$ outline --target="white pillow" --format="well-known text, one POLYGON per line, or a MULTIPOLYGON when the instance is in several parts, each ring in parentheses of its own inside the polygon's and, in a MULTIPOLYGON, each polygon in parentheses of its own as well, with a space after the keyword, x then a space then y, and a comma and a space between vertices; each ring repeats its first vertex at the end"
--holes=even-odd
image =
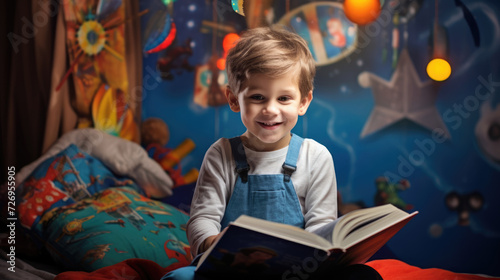
POLYGON ((172 194, 173 181, 157 162, 150 158, 145 150, 139 145, 133 142, 117 137, 110 135, 105 132, 92 128, 86 128, 84 129, 76 129, 65 134, 54 143, 48 151, 35 161, 24 167, 16 174, 16 181, 21 182, 25 180, 38 165, 47 159, 57 154, 71 144, 75 144, 78 148, 101 161, 116 174, 131 177, 145 191, 147 195, 156 198, 163 198, 172 194))

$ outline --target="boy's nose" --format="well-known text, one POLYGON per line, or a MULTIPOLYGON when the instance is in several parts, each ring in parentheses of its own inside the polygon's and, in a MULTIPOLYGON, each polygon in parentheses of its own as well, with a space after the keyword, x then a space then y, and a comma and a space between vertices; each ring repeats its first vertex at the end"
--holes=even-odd
POLYGON ((274 102, 269 102, 267 103, 266 103, 263 109, 263 113, 270 114, 277 114, 279 111, 277 104, 274 102))

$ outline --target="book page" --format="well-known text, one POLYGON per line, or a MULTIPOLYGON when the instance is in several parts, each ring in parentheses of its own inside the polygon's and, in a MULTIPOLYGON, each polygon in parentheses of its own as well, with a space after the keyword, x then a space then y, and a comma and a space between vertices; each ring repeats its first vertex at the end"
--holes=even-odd
POLYGON ((325 239, 328 240, 333 243, 333 233, 334 229, 343 217, 341 217, 337 219, 311 232, 313 233, 320 236, 325 239))
POLYGON ((365 213, 370 215, 360 215, 353 217, 349 217, 342 223, 339 226, 335 231, 334 235, 336 239, 331 241, 335 245, 339 245, 342 240, 353 232, 357 231, 358 229, 375 222, 383 217, 388 214, 375 215, 371 215, 372 213, 365 213))
POLYGON ((338 241, 338 245, 343 248, 348 248, 357 243, 361 241, 379 233, 402 222, 408 220, 419 212, 416 212, 409 214, 403 211, 395 211, 384 216, 360 227, 346 235, 347 236, 342 236, 342 239, 338 241))
POLYGON ((282 238, 291 241, 313 247, 321 249, 327 249, 331 247, 331 242, 316 234, 308 232, 301 228, 285 224, 278 223, 265 220, 259 219, 244 215, 242 215, 232 224, 239 226, 263 233, 273 236, 282 238))
POLYGON ((343 239, 347 236, 353 231, 358 229, 361 226, 377 219, 394 211, 398 211, 402 212, 407 215, 407 213, 401 210, 390 204, 368 208, 361 209, 350 212, 343 216, 341 221, 339 223, 334 229, 332 243, 336 245, 340 245, 343 239))

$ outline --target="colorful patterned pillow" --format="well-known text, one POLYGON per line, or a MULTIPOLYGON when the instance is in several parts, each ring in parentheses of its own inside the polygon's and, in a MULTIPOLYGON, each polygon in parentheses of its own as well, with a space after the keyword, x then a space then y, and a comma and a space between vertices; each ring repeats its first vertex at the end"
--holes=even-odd
MULTIPOLYGON (((47 159, 37 166, 24 182, 17 188, 18 208, 19 220, 22 226, 28 229, 32 229, 37 224, 44 213, 54 208, 66 205, 70 205, 76 202, 89 197, 98 192, 106 189, 110 187, 123 186, 130 186, 138 190, 141 190, 131 179, 115 175, 99 160, 78 149, 75 145, 71 144, 69 146, 54 156, 47 159)), ((41 232, 34 232, 40 236, 41 232)))
POLYGON ((185 227, 188 220, 188 215, 169 205, 144 197, 131 188, 127 187, 107 189, 71 205, 55 208, 44 215, 41 221, 37 226, 38 230, 44 232, 47 248, 55 260, 63 264, 67 269, 91 271, 132 258, 138 258, 152 260, 164 267, 177 263, 189 265, 191 258, 185 227))
POLYGON ((148 196, 161 199, 172 194, 173 181, 157 162, 149 157, 146 151, 139 144, 117 137, 113 136, 103 131, 92 128, 85 128, 83 129, 76 129, 66 133, 57 140, 43 155, 33 162, 28 165, 23 167, 15 176, 17 182, 22 182, 43 162, 59 153, 72 144, 89 155, 100 160, 107 168, 117 175, 126 176, 133 179, 144 191, 148 196))

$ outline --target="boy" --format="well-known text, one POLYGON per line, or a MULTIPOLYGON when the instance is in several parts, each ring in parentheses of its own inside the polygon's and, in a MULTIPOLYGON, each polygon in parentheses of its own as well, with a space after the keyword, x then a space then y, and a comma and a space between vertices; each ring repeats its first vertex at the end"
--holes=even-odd
MULTIPOLYGON (((313 79, 315 74, 314 61, 305 41, 298 35, 283 29, 267 28, 255 28, 245 32, 237 43, 228 53, 227 60, 228 86, 225 94, 232 111, 240 113, 242 121, 247 130, 239 137, 228 139, 220 139, 208 149, 201 168, 191 207, 191 217, 187 226, 188 238, 194 255, 201 254, 213 244, 224 228, 242 214, 293 225, 312 231, 336 219, 337 215, 336 180, 332 156, 324 146, 310 139, 303 139, 291 133, 299 117, 305 114, 312 100, 313 79)), ((187 279, 194 277, 194 267, 180 269, 166 275, 164 279, 187 279)))

